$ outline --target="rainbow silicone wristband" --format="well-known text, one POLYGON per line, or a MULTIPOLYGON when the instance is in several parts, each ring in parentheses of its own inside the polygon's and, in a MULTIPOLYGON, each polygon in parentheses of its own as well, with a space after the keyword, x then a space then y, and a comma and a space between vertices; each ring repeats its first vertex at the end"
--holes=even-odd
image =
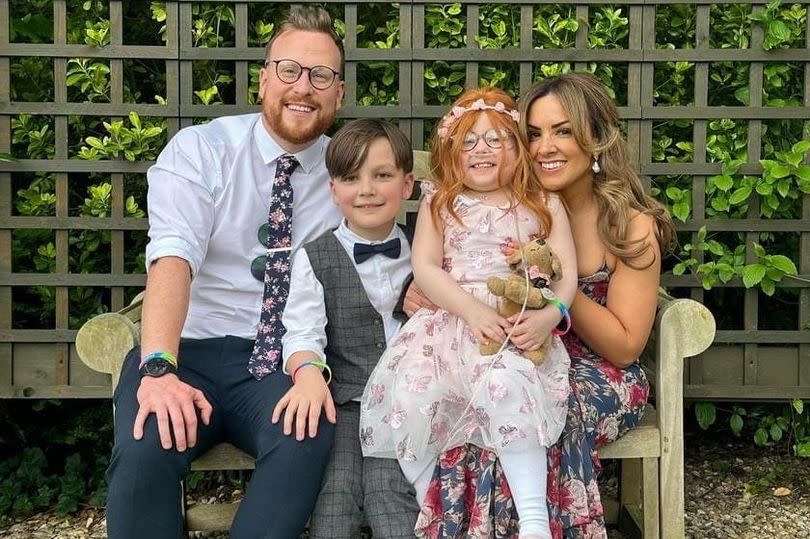
POLYGON ((306 366, 314 366, 319 367, 323 372, 324 370, 328 373, 328 377, 326 383, 328 386, 332 379, 332 372, 330 367, 325 361, 321 360, 309 360, 305 361, 295 368, 291 376, 293 384, 295 384, 296 375, 298 371, 302 368, 306 366))
POLYGON ((563 302, 558 299, 554 298, 547 301, 559 309, 563 316, 563 319, 566 323, 565 328, 561 330, 556 327, 552 329, 552 333, 556 335, 564 335, 568 333, 571 328, 571 321, 569 309, 567 307, 563 302))
POLYGON ((176 356, 168 352, 153 352, 144 357, 140 362, 139 369, 145 364, 151 361, 161 359, 166 361, 173 365, 176 369, 178 365, 178 360, 176 356))

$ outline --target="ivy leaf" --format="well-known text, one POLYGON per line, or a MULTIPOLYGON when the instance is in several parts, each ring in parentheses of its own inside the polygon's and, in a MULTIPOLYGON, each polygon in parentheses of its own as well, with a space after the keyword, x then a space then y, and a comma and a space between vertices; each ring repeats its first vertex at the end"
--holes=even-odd
POLYGON ((760 283, 765 275, 767 268, 761 264, 752 264, 744 267, 742 273, 743 283, 746 288, 750 288, 760 283))
POLYGON ((770 263, 775 267, 780 270, 785 274, 790 275, 797 275, 797 269, 793 261, 786 256, 782 255, 774 255, 770 257, 770 263))
POLYGON ((715 422, 716 418, 716 409, 714 404, 709 402, 699 402, 695 404, 695 410, 696 418, 701 429, 705 430, 715 422))

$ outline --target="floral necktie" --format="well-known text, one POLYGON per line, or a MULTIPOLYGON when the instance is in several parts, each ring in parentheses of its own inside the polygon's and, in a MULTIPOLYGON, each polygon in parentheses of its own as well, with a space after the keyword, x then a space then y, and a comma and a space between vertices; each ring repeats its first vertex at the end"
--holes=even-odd
POLYGON ((265 266, 263 299, 256 341, 247 369, 258 380, 275 371, 281 358, 281 339, 285 331, 282 321, 282 316, 289 291, 290 273, 291 230, 293 206, 293 191, 290 180, 292 173, 299 164, 295 157, 285 154, 278 158, 272 191, 268 221, 269 225, 267 258, 265 266))

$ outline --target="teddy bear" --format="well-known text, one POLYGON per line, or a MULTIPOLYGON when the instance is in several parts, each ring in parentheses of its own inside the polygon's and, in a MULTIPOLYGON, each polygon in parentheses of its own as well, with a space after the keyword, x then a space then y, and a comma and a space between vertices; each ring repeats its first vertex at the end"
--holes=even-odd
MULTIPOLYGON (((525 300, 527 309, 538 309, 544 307, 548 301, 542 290, 552 282, 562 279, 562 270, 560 261, 543 239, 535 239, 520 246, 511 254, 507 256, 507 261, 513 272, 504 278, 493 276, 487 280, 488 291, 499 298, 498 313, 507 318, 521 311, 525 300), (527 286, 524 268, 528 272, 529 286, 527 286)), ((538 365, 543 362, 552 341, 550 334, 538 350, 522 351, 522 355, 538 365)), ((480 346, 481 355, 492 355, 498 352, 502 343, 490 340, 487 344, 480 346)), ((551 290, 546 290, 547 295, 551 290)))

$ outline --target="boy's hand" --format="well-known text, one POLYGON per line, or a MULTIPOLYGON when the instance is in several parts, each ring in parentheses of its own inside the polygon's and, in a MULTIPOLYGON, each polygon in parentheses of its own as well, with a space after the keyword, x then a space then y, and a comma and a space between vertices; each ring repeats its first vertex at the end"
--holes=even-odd
POLYGON ((308 366, 298 370, 295 384, 278 402, 272 414, 272 422, 276 423, 280 420, 282 412, 285 412, 283 433, 291 436, 295 420, 295 436, 298 441, 303 441, 306 435, 307 423, 309 436, 313 439, 317 434, 318 425, 321 409, 325 411, 327 419, 332 423, 336 423, 336 410, 331 394, 319 368, 308 366))
POLYGON ((505 329, 509 329, 510 325, 506 319, 500 315, 495 309, 476 300, 476 305, 472 306, 466 310, 465 320, 469 326, 479 344, 487 344, 490 339, 502 342, 506 339, 506 334, 505 329))

